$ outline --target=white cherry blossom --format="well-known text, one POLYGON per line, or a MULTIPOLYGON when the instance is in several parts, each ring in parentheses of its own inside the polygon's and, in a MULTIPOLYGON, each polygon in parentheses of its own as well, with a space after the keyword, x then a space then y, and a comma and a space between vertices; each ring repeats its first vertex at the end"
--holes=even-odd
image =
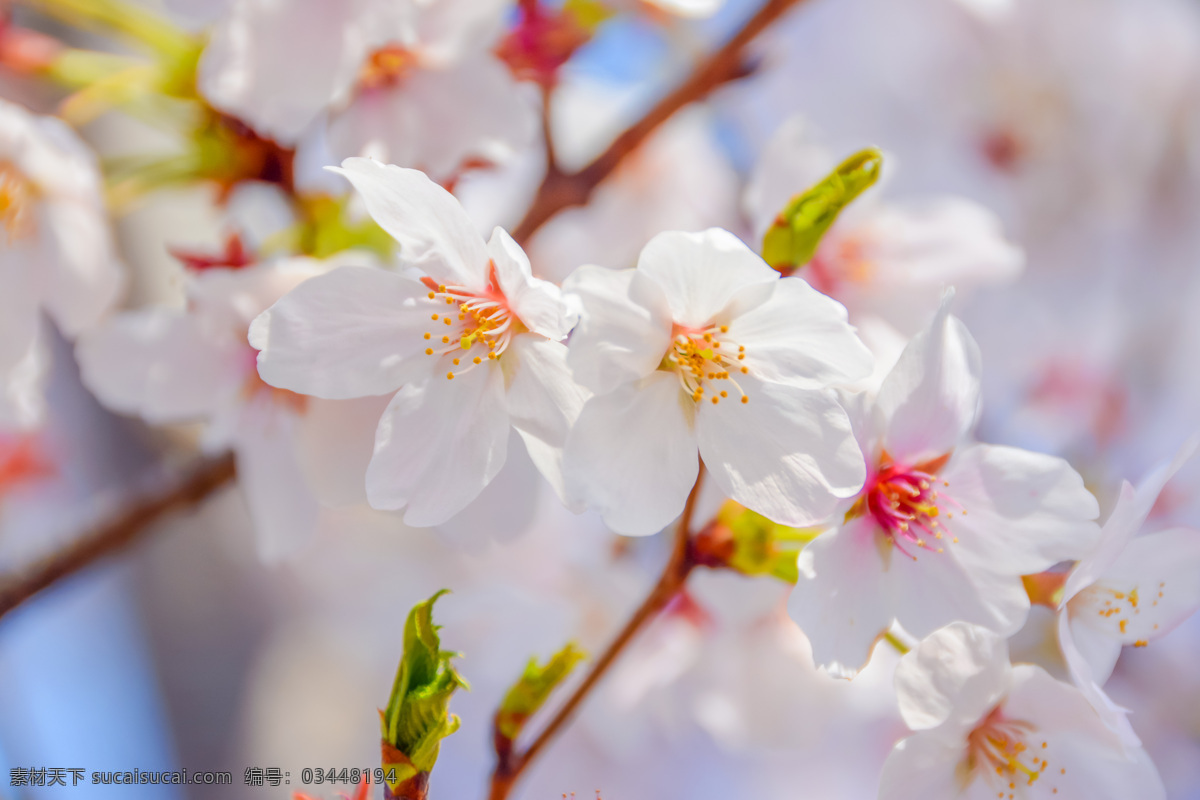
POLYGON ((96 323, 116 301, 124 279, 112 245, 95 157, 81 140, 59 119, 38 116, 11 102, 0 100, 0 293, 0 425, 26 427, 38 424, 43 415, 42 380, 47 364, 41 317, 43 310, 65 336, 72 338, 96 323))
POLYGON ((928 798, 975 800, 998 798, 1089 800, 1166 797, 1156 769, 1142 750, 1127 752, 1116 734, 1104 724, 1089 702, 1075 687, 1056 681, 1039 666, 1010 664, 1006 640, 983 628, 958 621, 933 633, 900 660, 895 677, 900 712, 915 734, 897 744, 883 767, 879 800, 924 800, 928 798))
POLYGON ((815 661, 848 676, 867 660, 873 642, 896 620, 913 636, 922 637, 953 620, 965 620, 1008 635, 1017 631, 1031 607, 1020 576, 1044 570, 1060 561, 1080 557, 1092 547, 1097 536, 1098 504, 1074 469, 1062 459, 1008 447, 973 443, 970 438, 979 409, 980 354, 962 323, 948 314, 949 294, 928 328, 913 338, 873 399, 862 395, 852 416, 867 462, 867 482, 837 525, 806 546, 799 557, 800 579, 790 601, 790 612, 812 642, 815 661))
POLYGON ((859 490, 865 473, 846 413, 827 386, 860 378, 871 370, 871 357, 846 321, 844 309, 797 278, 782 278, 733 235, 717 228, 696 234, 669 232, 657 236, 643 249, 636 269, 616 271, 594 266, 581 267, 563 285, 581 303, 582 317, 570 341, 568 359, 577 381, 596 394, 584 407, 567 443, 566 476, 571 494, 599 510, 613 530, 634 536, 657 532, 679 514, 699 472, 699 454, 718 485, 736 501, 786 525, 806 525, 826 516, 839 501, 859 490))
POLYGON ((501 161, 530 142, 536 130, 535 107, 490 48, 502 30, 510 0, 288 0, 235 0, 228 16, 216 28, 200 64, 200 89, 216 108, 241 118, 260 132, 286 144, 296 143, 323 114, 328 114, 327 143, 335 157, 366 155, 426 170, 440 179, 450 176, 470 158, 501 161))
POLYGON ((378 425, 372 459, 366 473, 367 498, 374 508, 405 511, 405 522, 419 526, 439 525, 467 505, 491 482, 505 462, 510 426, 519 432, 535 464, 562 495, 561 448, 585 395, 569 378, 562 342, 575 322, 557 286, 532 277, 529 262, 521 248, 499 227, 486 243, 455 198, 420 172, 352 157, 339 170, 361 193, 370 215, 399 242, 404 274, 370 267, 344 266, 298 287, 253 321, 248 341, 259 350, 258 372, 268 384, 310 396, 335 399, 391 395, 391 400, 378 425))

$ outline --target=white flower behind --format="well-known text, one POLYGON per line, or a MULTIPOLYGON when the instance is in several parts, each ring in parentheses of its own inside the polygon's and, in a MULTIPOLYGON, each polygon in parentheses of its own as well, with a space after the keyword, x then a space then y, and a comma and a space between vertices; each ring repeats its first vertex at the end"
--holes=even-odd
POLYGON ((236 0, 229 14, 216 28, 200 65, 199 88, 214 106, 247 122, 261 133, 285 144, 296 144, 323 115, 328 115, 327 141, 336 157, 363 155, 421 168, 439 178, 449 177, 470 158, 501 161, 530 142, 536 130, 535 110, 503 63, 489 51, 502 30, 509 0, 347 0, 338 3, 325 0, 236 0))
POLYGON ((917 638, 955 620, 968 621, 1007 635, 1019 629, 1031 607, 1021 577, 1087 553, 1096 540, 1098 505, 1078 474, 1062 459, 1009 447, 974 443, 970 438, 980 407, 980 356, 964 325, 948 313, 950 294, 929 326, 912 340, 874 397, 860 396, 853 421, 867 461, 867 483, 837 525, 806 546, 799 557, 800 577, 790 603, 790 612, 812 642, 815 661, 847 676, 867 661, 872 644, 895 620, 917 638))
POLYGON ((368 267, 342 267, 298 287, 253 321, 249 342, 259 350, 258 371, 266 383, 310 396, 332 399, 393 395, 376 431, 374 452, 365 479, 370 505, 385 510, 405 509, 405 522, 419 527, 441 524, 467 505, 491 482, 505 462, 510 427, 519 432, 535 464, 562 496, 561 447, 585 396, 566 371, 564 340, 574 321, 557 286, 533 277, 526 254, 500 227, 486 244, 455 198, 420 172, 352 157, 338 170, 358 188, 372 217, 398 241, 405 274, 368 267))
MULTIPOLYGON (((318 519, 318 499, 310 484, 337 468, 361 473, 366 459, 345 432, 362 408, 318 402, 263 384, 255 368, 256 353, 245 340, 251 320, 285 292, 327 270, 329 264, 300 258, 231 269, 214 268, 189 276, 186 308, 148 307, 116 315, 80 338, 77 354, 84 383, 105 406, 122 413, 137 415, 154 424, 205 423, 202 445, 211 452, 231 448, 237 457, 238 475, 257 534, 258 552, 265 561, 276 561, 297 551, 314 532, 318 519), (334 435, 341 437, 335 447, 327 441, 334 435)), ((338 492, 337 486, 318 486, 327 497, 338 492)))
POLYGON ((67 125, 52 117, 40 117, 15 104, 0 99, 0 257, 0 425, 26 427, 36 425, 43 416, 42 383, 48 356, 44 349, 41 316, 43 310, 65 336, 72 339, 97 322, 116 301, 124 278, 113 248, 101 190, 101 181, 94 156, 67 125))
POLYGON ((858 379, 871 371, 871 357, 847 323, 844 309, 794 277, 783 279, 733 235, 718 228, 695 234, 668 232, 655 237, 642 252, 636 269, 618 271, 592 266, 581 267, 564 284, 564 290, 579 300, 583 314, 569 344, 569 362, 577 381, 593 392, 567 442, 566 475, 569 493, 599 510, 613 530, 630 535, 652 534, 678 516, 699 473, 698 453, 719 486, 733 499, 785 525, 807 525, 822 518, 863 484, 863 464, 846 415, 828 386, 858 379))
POLYGON ((985 629, 958 621, 933 633, 900 660, 895 676, 900 712, 915 734, 897 744, 883 768, 879 800, 954 800, 989 800, 993 798, 1118 800, 1163 798, 1166 794, 1156 770, 1143 751, 1126 752, 1118 736, 1105 725, 1085 697, 1075 688, 1055 680, 1039 666, 1010 664, 1006 640, 985 629))

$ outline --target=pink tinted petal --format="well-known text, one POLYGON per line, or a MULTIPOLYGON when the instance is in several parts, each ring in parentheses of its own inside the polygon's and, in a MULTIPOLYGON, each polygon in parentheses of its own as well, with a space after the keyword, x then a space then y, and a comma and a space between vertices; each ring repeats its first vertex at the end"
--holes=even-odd
POLYGON ((368 500, 373 507, 391 511, 406 506, 405 524, 421 527, 441 524, 466 507, 498 473, 505 460, 510 425, 504 399, 504 379, 499 364, 487 363, 447 379, 445 374, 436 374, 422 381, 405 385, 390 402, 376 433, 374 454, 366 474, 368 500))
POLYGON ((588 400, 569 435, 564 458, 564 470, 568 496, 598 510, 612 530, 628 535, 649 535, 665 528, 680 514, 700 469, 690 411, 682 403, 682 391, 675 375, 657 371, 641 381, 622 385, 613 391, 588 400))
POLYGON ((879 389, 877 405, 888 423, 884 446, 894 457, 910 461, 919 461, 938 457, 954 449, 965 435, 973 429, 979 411, 981 360, 977 345, 961 322, 949 315, 949 304, 954 294, 948 293, 930 325, 912 339, 879 389))

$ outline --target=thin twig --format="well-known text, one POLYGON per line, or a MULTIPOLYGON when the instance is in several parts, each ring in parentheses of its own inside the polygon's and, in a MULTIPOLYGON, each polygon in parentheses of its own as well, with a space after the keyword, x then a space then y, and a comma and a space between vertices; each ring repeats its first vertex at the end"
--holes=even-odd
POLYGON ((498 758, 498 762, 491 781, 489 800, 505 800, 522 773, 565 726, 590 692, 639 632, 680 592, 695 564, 691 559, 689 546, 691 523, 703 473, 702 470, 690 493, 676 531, 671 555, 661 575, 649 594, 605 650, 594 663, 585 677, 567 700, 532 742, 522 752, 511 752, 498 758))
POLYGON ((166 489, 141 500, 90 532, 82 535, 65 548, 38 561, 18 574, 0 578, 0 617, 58 581, 79 571, 101 558, 124 548, 146 535, 157 521, 172 512, 189 508, 199 503, 221 487, 233 481, 236 471, 233 454, 226 454, 215 458, 206 458, 186 475, 166 489))
POLYGON ((724 83, 746 76, 750 71, 746 62, 746 48, 787 11, 804 0, 767 0, 753 16, 722 46, 696 67, 689 77, 673 91, 664 97, 639 120, 621 134, 601 155, 577 172, 565 174, 555 170, 548 171, 526 215, 513 231, 514 240, 523 244, 546 222, 558 212, 568 207, 585 204, 597 186, 634 150, 664 122, 680 109, 706 96, 724 83))

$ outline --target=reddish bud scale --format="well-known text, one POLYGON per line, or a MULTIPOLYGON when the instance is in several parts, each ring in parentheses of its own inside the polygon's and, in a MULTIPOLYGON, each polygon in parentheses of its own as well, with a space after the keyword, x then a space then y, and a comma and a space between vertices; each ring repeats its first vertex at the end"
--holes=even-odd
POLYGON ((590 32, 568 11, 547 11, 536 3, 522 3, 519 21, 494 49, 497 57, 504 61, 517 79, 534 81, 546 87, 556 84, 558 71, 578 48, 590 39, 590 32))
POLYGON ((234 232, 226 240, 223 252, 215 254, 174 248, 169 249, 170 254, 178 260, 189 270, 200 271, 217 268, 232 269, 240 269, 257 262, 254 254, 247 251, 239 235, 234 232))

